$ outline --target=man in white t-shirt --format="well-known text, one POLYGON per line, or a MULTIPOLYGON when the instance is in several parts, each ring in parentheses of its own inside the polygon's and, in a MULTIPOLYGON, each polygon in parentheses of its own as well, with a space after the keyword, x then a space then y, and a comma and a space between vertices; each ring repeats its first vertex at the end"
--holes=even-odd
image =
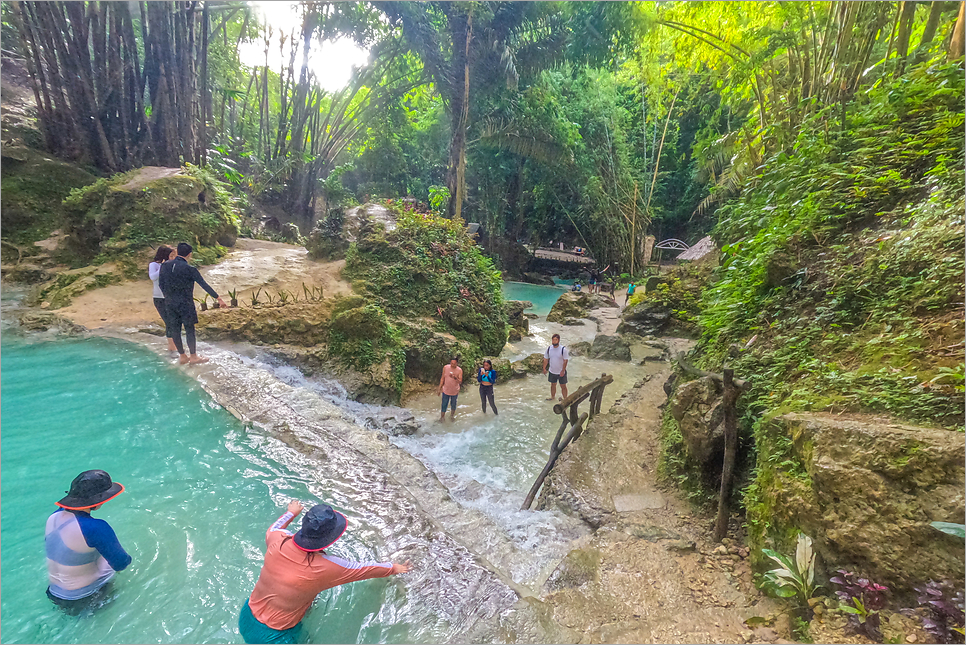
POLYGON ((569 360, 569 352, 566 347, 560 345, 560 335, 555 333, 552 337, 552 345, 548 347, 544 354, 543 373, 547 375, 549 366, 550 397, 546 400, 554 400, 556 397, 556 391, 557 383, 560 383, 563 398, 568 397, 567 378, 567 367, 569 360))

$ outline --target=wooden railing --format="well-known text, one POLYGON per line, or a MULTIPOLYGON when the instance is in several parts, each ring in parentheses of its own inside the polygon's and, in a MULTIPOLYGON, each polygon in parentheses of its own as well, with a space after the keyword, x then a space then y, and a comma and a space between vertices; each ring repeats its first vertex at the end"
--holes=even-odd
POLYGON ((711 373, 697 368, 687 363, 683 352, 678 354, 677 363, 684 372, 701 377, 709 377, 723 384, 722 403, 725 445, 719 494, 718 509, 713 540, 719 542, 727 535, 730 496, 737 446, 737 416, 736 403, 739 395, 750 388, 750 384, 746 381, 734 378, 734 369, 724 366, 721 374, 711 373))
POLYGON ((531 488, 520 510, 528 510, 545 479, 552 469, 557 459, 564 449, 582 433, 585 422, 600 413, 601 402, 604 390, 607 385, 613 382, 613 375, 602 374, 601 377, 571 393, 563 400, 553 406, 554 413, 562 416, 562 420, 550 449, 548 461, 531 488), (579 414, 578 405, 589 398, 590 402, 590 411, 579 414), (569 426, 569 431, 564 434, 569 426))

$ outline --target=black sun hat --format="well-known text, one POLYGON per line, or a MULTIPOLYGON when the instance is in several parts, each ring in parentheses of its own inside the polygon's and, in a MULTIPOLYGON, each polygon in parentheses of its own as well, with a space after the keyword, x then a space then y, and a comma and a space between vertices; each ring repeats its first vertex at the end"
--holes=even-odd
POLYGON ((343 514, 336 511, 326 504, 320 504, 311 508, 303 518, 300 530, 293 536, 293 540, 297 547, 305 551, 320 551, 330 546, 342 536, 347 526, 347 519, 343 514))
POLYGON ((109 474, 102 470, 89 470, 81 473, 72 481, 67 496, 55 503, 56 505, 69 510, 80 510, 101 504, 112 499, 124 491, 124 486, 119 483, 113 482, 109 474))

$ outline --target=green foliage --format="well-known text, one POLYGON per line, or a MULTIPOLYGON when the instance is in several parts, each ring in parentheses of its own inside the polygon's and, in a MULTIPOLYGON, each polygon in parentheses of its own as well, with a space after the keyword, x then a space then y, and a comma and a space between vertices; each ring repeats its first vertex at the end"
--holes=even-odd
POLYGON ((962 424, 961 398, 955 388, 963 349, 951 351, 963 333, 946 322, 963 301, 963 139, 950 134, 963 126, 963 112, 961 71, 955 66, 922 65, 896 81, 880 85, 849 107, 851 129, 847 136, 826 135, 822 124, 830 115, 820 112, 801 128, 794 150, 768 160, 750 192, 719 210, 720 221, 715 235, 722 243, 723 258, 717 282, 702 295, 702 337, 699 347, 706 365, 717 365, 738 346, 752 345, 729 360, 739 374, 753 375, 753 388, 742 400, 759 416, 764 410, 845 410, 887 412, 899 418, 951 427, 962 424))
POLYGON ((429 204, 433 213, 437 215, 443 215, 445 211, 450 198, 450 192, 446 187, 433 185, 429 187, 429 204))
POLYGON ((660 439, 661 445, 658 467, 658 475, 663 481, 671 482, 686 495, 690 503, 699 508, 710 509, 717 498, 716 484, 707 480, 705 475, 693 461, 687 458, 686 449, 679 425, 668 409, 663 414, 660 439))
POLYGON ((364 227, 357 242, 350 246, 346 254, 345 277, 355 282, 361 280, 365 289, 389 315, 437 320, 445 331, 479 346, 483 354, 498 355, 505 343, 507 333, 500 275, 468 236, 462 220, 450 220, 404 208, 399 214, 395 231, 387 232, 373 226, 364 227))
POLYGON ((328 353, 344 365, 364 373, 385 360, 389 361, 392 374, 392 381, 397 395, 401 394, 404 377, 405 357, 402 347, 400 331, 391 324, 384 310, 375 304, 366 304, 356 307, 363 299, 352 297, 343 300, 335 309, 330 323, 328 353))
POLYGON ((802 605, 806 605, 808 600, 813 596, 816 589, 815 580, 815 554, 812 547, 812 539, 799 533, 794 562, 787 556, 769 549, 763 549, 764 554, 780 566, 766 572, 763 577, 763 588, 780 597, 788 597, 797 596, 802 605))
POLYGON ((964 539, 966 539, 966 525, 954 523, 934 521, 930 523, 931 526, 944 533, 964 539))

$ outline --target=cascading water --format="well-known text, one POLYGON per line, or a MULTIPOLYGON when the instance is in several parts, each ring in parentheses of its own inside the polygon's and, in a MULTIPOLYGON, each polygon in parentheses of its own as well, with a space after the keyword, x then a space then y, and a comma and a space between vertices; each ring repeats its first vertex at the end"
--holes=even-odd
MULTIPOLYGON (((536 591, 586 526, 557 512, 519 512, 520 501, 544 463, 555 426, 545 378, 532 377, 496 386, 500 417, 482 416, 475 385, 462 392, 456 423, 436 423, 439 398, 430 395, 412 401, 409 410, 353 403, 336 382, 308 378, 255 349, 206 348, 214 365, 197 371, 198 381, 134 344, 105 339, 32 342, 4 328, 4 427, 2 439, 2 542, 4 569, 2 603, 3 642, 220 642, 237 640, 237 611, 254 584, 261 562, 265 530, 290 498, 331 503, 350 517, 350 530, 332 551, 356 559, 413 559, 415 571, 401 578, 359 583, 325 592, 305 619, 308 632, 316 642, 461 641, 511 626, 517 636, 547 641, 546 621, 519 607, 518 598, 536 591), (44 598, 43 522, 75 473, 94 467, 108 469, 129 491, 102 509, 134 556, 132 568, 118 576, 112 603, 81 622, 64 616, 44 598), (392 437, 373 431, 413 417, 422 429, 412 437, 392 437), (251 423, 246 426, 225 412, 212 398, 251 423)), ((575 358, 569 367, 573 389, 605 371, 616 375, 603 407, 644 373, 640 367, 575 358)), ((594 338, 593 327, 559 327, 537 318, 531 326, 534 336, 507 347, 503 355, 514 360, 545 347, 553 330, 564 334, 565 344, 594 338)), ((561 289, 532 287, 553 291, 516 295, 537 302, 559 296, 561 289)))

